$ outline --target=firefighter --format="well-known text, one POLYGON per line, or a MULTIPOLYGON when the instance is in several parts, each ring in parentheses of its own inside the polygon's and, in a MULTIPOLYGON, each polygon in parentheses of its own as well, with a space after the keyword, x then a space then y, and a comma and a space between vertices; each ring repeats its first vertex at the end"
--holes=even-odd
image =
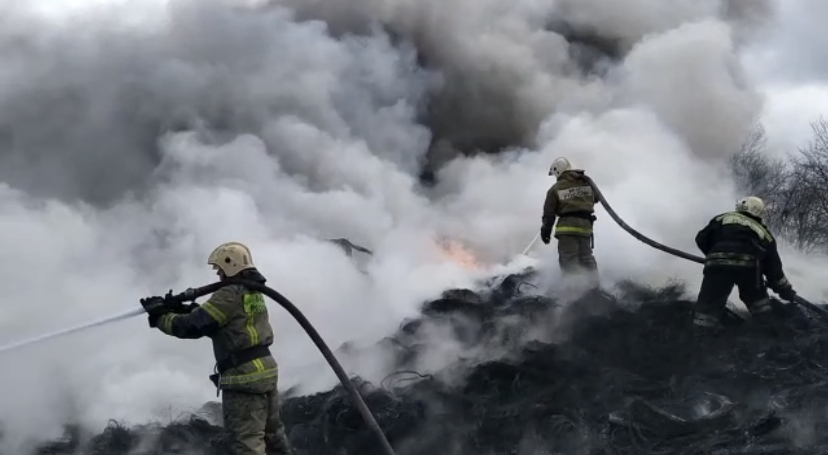
POLYGON ((550 244, 553 226, 557 217, 554 235, 558 242, 559 264, 564 275, 584 270, 589 273, 591 284, 596 288, 598 284, 597 264, 593 254, 593 224, 595 220, 594 206, 598 201, 597 195, 585 179, 583 170, 571 169, 571 164, 566 158, 560 157, 554 160, 549 171, 550 176, 554 175, 557 180, 548 191, 544 203, 540 237, 544 244, 550 244))
POLYGON ((775 239, 762 221, 765 211, 764 203, 759 197, 749 196, 736 201, 735 211, 723 213, 711 219, 707 226, 699 231, 695 239, 697 245, 705 256, 703 279, 695 308, 693 322, 696 327, 717 330, 723 328, 722 319, 728 298, 734 286, 738 288, 739 298, 746 306, 755 320, 763 324, 768 323, 773 316, 771 302, 766 288, 769 287, 784 300, 793 301, 797 294, 784 274, 775 239))
MULTIPOLYGON (((216 291, 201 305, 193 304, 188 312, 172 312, 166 298, 157 296, 140 299, 148 314, 150 327, 156 327, 166 334, 183 339, 211 338, 216 362, 216 373, 210 377, 222 395, 223 423, 235 455, 285 455, 293 453, 280 416, 280 402, 277 389, 278 365, 268 349, 274 339, 264 298, 260 293, 250 291, 239 285, 228 285, 216 291)), ((207 263, 212 266, 221 280, 234 277, 253 281, 264 284, 266 280, 255 267, 250 250, 240 242, 229 242, 218 246, 209 256, 207 263)))

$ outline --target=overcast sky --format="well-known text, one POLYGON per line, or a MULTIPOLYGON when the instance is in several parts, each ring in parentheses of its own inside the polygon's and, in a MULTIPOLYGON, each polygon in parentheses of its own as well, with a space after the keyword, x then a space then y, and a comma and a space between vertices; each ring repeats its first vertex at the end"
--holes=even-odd
POLYGON ((804 145, 811 137, 809 123, 820 116, 828 116, 828 33, 824 20, 828 15, 828 2, 817 0, 795 0, 791 1, 777 1, 778 16, 765 37, 746 54, 744 60, 746 66, 767 97, 762 119, 770 139, 780 152, 804 145))

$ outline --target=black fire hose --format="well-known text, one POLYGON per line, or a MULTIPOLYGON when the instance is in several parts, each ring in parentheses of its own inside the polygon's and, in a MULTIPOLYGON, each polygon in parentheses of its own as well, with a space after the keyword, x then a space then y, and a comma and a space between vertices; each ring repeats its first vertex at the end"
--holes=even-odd
MULTIPOLYGON (((690 254, 680 250, 675 249, 652 240, 645 236, 628 225, 622 220, 612 208, 596 184, 590 177, 585 175, 585 178, 593 190, 597 195, 599 200, 612 219, 624 230, 640 241, 654 248, 684 259, 701 264, 705 262, 704 258, 690 254)), ((828 318, 828 310, 820 307, 797 295, 794 300, 794 302, 810 310, 828 318)))
POLYGON ((394 451, 372 413, 332 352, 315 329, 307 319, 292 302, 278 292, 264 285, 250 280, 236 279, 230 279, 214 283, 195 289, 191 288, 168 299, 169 303, 180 303, 193 301, 197 298, 212 293, 225 286, 237 284, 263 294, 276 302, 289 312, 310 337, 334 371, 341 383, 348 393, 354 404, 371 431, 376 435, 383 448, 384 455, 395 455, 394 451))

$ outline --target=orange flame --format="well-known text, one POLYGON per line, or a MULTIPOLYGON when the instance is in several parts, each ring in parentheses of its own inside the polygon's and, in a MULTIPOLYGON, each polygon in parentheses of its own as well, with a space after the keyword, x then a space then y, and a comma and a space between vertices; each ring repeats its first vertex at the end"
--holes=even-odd
POLYGON ((436 241, 437 245, 443 257, 468 269, 475 269, 481 267, 481 263, 473 252, 468 248, 464 246, 458 241, 456 241, 444 238, 436 241))

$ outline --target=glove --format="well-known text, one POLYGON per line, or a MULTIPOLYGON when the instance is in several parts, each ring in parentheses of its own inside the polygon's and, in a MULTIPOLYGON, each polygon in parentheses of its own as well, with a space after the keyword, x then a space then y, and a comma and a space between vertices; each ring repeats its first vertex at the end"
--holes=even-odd
POLYGON ((551 239, 552 226, 546 225, 542 225, 541 229, 540 230, 540 237, 543 243, 545 244, 549 244, 551 239))
POLYGON ((782 299, 790 302, 794 301, 797 295, 791 286, 787 286, 787 287, 780 289, 777 293, 782 299))
POLYGON ((171 289, 163 298, 165 307, 167 308, 167 312, 170 312, 178 314, 188 314, 195 309, 200 307, 197 303, 193 302, 185 306, 181 300, 175 298, 171 289))
POLYGON ((192 312, 194 310, 200 307, 200 305, 194 302, 191 302, 193 303, 187 305, 181 304, 177 310, 176 311, 177 313, 182 314, 188 314, 192 312))
POLYGON ((139 300, 141 304, 147 312, 149 325, 152 328, 156 327, 158 319, 163 315, 169 312, 169 309, 164 298, 159 296, 153 296, 145 298, 139 300))

